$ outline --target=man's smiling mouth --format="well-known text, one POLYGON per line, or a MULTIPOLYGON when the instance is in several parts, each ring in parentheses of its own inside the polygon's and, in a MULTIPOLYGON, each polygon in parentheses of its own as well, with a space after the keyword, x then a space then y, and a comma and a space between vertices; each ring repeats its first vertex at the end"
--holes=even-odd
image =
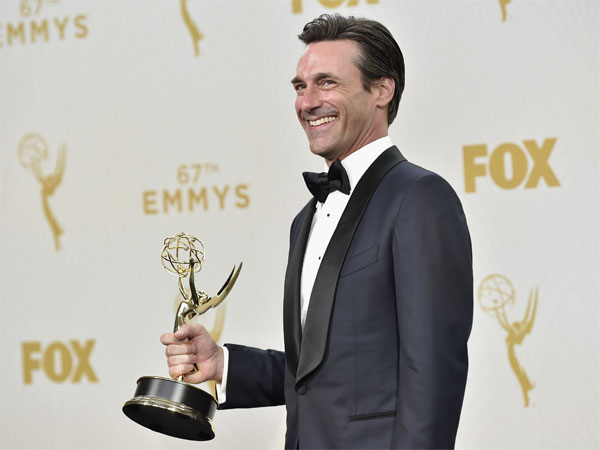
POLYGON ((336 116, 325 116, 327 117, 323 117, 316 120, 310 120, 308 121, 311 127, 316 127, 325 123, 331 122, 332 121, 336 119, 336 116))

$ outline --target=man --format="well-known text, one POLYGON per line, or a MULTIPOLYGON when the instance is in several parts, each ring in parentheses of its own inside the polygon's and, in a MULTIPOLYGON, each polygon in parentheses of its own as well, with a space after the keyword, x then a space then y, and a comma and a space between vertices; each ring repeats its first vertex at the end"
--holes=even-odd
POLYGON ((296 111, 313 153, 323 157, 329 167, 328 175, 304 174, 314 196, 296 217, 292 225, 284 297, 285 353, 228 344, 223 351, 200 325, 185 325, 175 334, 162 335, 172 377, 188 373, 197 362, 199 371, 185 376, 186 381, 195 383, 210 379, 221 382, 220 409, 285 404, 287 412, 286 448, 450 448, 454 445, 467 373, 467 342, 472 322, 472 264, 470 240, 462 207, 452 188, 441 177, 406 161, 387 136, 388 125, 395 119, 404 83, 403 54, 387 29, 375 21, 324 15, 307 24, 299 37, 306 45, 292 82, 297 93, 296 111))

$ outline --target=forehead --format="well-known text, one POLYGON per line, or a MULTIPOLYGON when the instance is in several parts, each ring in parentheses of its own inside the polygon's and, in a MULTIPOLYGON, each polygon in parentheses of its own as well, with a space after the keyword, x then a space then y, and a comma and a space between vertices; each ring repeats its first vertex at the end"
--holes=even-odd
POLYGON ((304 77, 308 77, 312 74, 319 73, 336 73, 340 71, 357 69, 355 62, 357 61, 360 50, 358 45, 355 41, 349 40, 337 40, 335 41, 325 41, 308 44, 298 62, 296 72, 297 76, 304 77))

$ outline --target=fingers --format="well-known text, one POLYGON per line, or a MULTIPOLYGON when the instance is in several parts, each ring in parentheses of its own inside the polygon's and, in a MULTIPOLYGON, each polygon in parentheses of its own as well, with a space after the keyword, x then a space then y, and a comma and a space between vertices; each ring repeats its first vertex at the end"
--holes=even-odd
POLYGON ((207 334, 205 327, 199 324, 184 324, 174 333, 174 337, 179 340, 192 339, 203 334, 207 334))
POLYGON ((208 380, 208 378, 204 376, 201 372, 197 372, 193 373, 188 373, 184 374, 184 376, 183 381, 191 384, 195 384, 202 383, 208 380))
POLYGON ((216 348, 216 343, 212 339, 204 326, 197 324, 184 324, 174 333, 166 333, 161 336, 160 340, 162 344, 166 346, 165 353, 167 357, 169 369, 169 374, 176 379, 184 374, 184 381, 192 383, 199 383, 205 381, 214 375, 214 362, 211 362, 216 348), (193 373, 192 372, 196 363, 199 370, 193 373))
POLYGON ((197 356, 193 353, 187 353, 183 347, 190 347, 188 346, 172 346, 167 347, 167 358, 169 369, 169 373, 173 378, 177 378, 194 370, 194 365, 197 361, 197 356), (169 356, 169 348, 173 354, 169 356))
POLYGON ((186 364, 188 365, 192 365, 196 363, 197 359, 196 355, 192 354, 183 354, 181 355, 170 356, 166 359, 168 359, 168 363, 169 367, 186 364))
POLYGON ((174 333, 165 333, 161 336, 160 340, 164 345, 179 344, 192 339, 196 337, 204 335, 209 335, 205 327, 199 324, 184 324, 174 333))
MULTIPOLYGON (((180 377, 181 375, 185 375, 188 374, 193 371, 194 367, 192 364, 179 364, 181 365, 170 366, 169 369, 169 373, 172 378, 176 379, 180 377)), ((202 379, 200 382, 203 381, 202 379)))
POLYGON ((192 364, 183 363, 183 364, 170 365, 169 369, 169 373, 172 378, 177 379, 183 375, 184 377, 183 381, 195 384, 204 382, 210 379, 210 373, 205 371, 202 365, 199 365, 196 367, 192 364))
POLYGON ((174 334, 172 333, 164 333, 160 338, 161 343, 165 345, 178 344, 182 342, 182 340, 175 338, 174 334))
POLYGON ((196 348, 194 344, 189 342, 184 343, 176 344, 170 344, 166 346, 165 352, 166 356, 185 355, 196 355, 196 348))

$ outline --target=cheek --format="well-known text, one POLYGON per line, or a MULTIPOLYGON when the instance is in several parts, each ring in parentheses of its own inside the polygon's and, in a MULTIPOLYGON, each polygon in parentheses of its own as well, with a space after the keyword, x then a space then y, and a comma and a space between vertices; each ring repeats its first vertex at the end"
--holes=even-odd
POLYGON ((322 93, 321 98, 322 103, 323 103, 327 104, 331 109, 331 107, 336 109, 337 111, 341 107, 339 106, 344 104, 343 99, 340 100, 339 96, 336 96, 336 93, 332 91, 329 92, 326 92, 322 93))
POLYGON ((348 105, 348 115, 351 121, 357 123, 363 123, 369 120, 371 113, 370 114, 371 109, 369 107, 368 99, 364 99, 362 103, 360 101, 352 103, 348 105))

